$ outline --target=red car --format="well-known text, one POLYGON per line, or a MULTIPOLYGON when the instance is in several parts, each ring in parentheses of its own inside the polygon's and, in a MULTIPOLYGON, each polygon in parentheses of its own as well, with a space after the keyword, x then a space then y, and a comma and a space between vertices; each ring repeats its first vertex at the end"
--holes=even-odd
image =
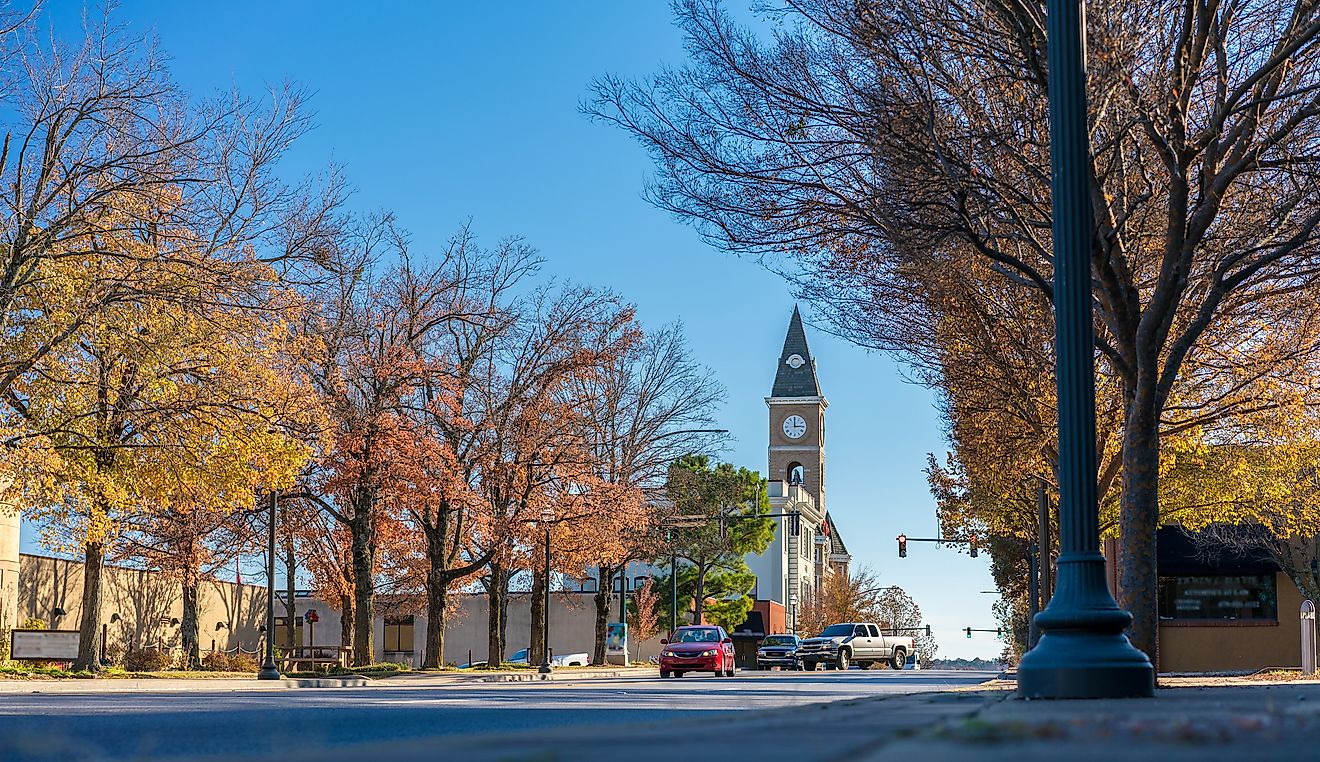
POLYGON ((735 672, 733 641, 721 627, 702 625, 678 627, 669 639, 661 639, 662 650, 658 660, 661 678, 680 677, 686 672, 701 671, 713 672, 717 676, 733 676, 735 672))

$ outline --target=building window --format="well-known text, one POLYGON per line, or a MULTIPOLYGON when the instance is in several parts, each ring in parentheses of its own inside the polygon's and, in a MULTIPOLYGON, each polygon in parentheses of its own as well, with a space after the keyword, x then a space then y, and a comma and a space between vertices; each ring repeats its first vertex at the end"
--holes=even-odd
POLYGON ((386 616, 384 622, 384 644, 383 651, 388 652, 412 652, 414 645, 414 616, 409 614, 404 616, 386 616))
POLYGON ((800 543, 800 557, 805 558, 810 558, 810 549, 812 545, 812 531, 809 529, 804 529, 801 533, 802 540, 800 543))
POLYGON ((1162 619, 1231 620, 1258 620, 1277 621, 1277 602, 1276 579, 1274 574, 1229 576, 1185 576, 1163 577, 1159 579, 1159 614, 1162 619))
POLYGON ((800 463, 794 462, 788 465, 786 473, 788 484, 793 485, 800 485, 804 483, 804 475, 805 471, 803 466, 800 463))

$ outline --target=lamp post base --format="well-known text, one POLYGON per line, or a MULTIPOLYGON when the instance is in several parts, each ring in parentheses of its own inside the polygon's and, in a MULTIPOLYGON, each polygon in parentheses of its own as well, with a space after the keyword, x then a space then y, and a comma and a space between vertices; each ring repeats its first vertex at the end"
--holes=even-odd
POLYGON ((1037 646, 1024 656, 1018 670, 1018 698, 1063 699, 1144 698, 1153 696, 1155 684, 1154 669, 1143 653, 1132 646, 1124 635, 1080 632, 1061 632, 1042 636, 1037 646))
POLYGON ((538 669, 538 674, 550 674, 553 670, 551 665, 543 663, 538 669))
POLYGON ((277 667, 272 662, 262 665, 256 679, 263 680, 278 680, 282 677, 277 667))
POLYGON ((1037 645, 1024 655, 1019 666, 1017 695, 1021 698, 1066 699, 1127 698, 1153 697, 1155 685, 1155 670, 1147 656, 1132 645, 1123 632, 1131 621, 1131 616, 1116 605, 1105 580, 1103 559, 1098 553, 1059 558, 1059 585, 1048 606, 1035 620, 1041 632, 1037 645))

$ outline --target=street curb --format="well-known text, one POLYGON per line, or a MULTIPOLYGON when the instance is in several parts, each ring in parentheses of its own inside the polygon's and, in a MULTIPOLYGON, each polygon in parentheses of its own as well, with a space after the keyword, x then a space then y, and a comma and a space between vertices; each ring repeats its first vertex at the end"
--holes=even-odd
POLYGON ((473 679, 481 682, 490 683, 513 682, 560 681, 609 678, 642 677, 651 672, 646 670, 634 671, 621 671, 580 673, 559 673, 541 674, 537 672, 485 675, 473 679))
POLYGON ((255 679, 87 679, 0 681, 0 694, 67 693, 93 694, 104 693, 173 693, 265 691, 287 689, 366 687, 373 683, 366 678, 355 675, 330 678, 291 678, 274 681, 262 681, 255 679))
POLYGON ((387 678, 373 678, 357 675, 317 678, 284 678, 280 680, 264 681, 254 679, 78 679, 56 680, 0 680, 0 694, 58 693, 62 694, 235 692, 298 689, 440 687, 479 683, 537 682, 543 681, 564 682, 579 680, 641 678, 651 675, 650 669, 582 672, 557 672, 546 675, 534 672, 523 673, 467 674, 444 673, 429 675, 423 673, 387 678))
POLYGON ((372 681, 365 677, 357 675, 350 675, 334 678, 288 678, 280 681, 284 687, 297 688, 330 688, 353 687, 365 687, 371 685, 372 681))

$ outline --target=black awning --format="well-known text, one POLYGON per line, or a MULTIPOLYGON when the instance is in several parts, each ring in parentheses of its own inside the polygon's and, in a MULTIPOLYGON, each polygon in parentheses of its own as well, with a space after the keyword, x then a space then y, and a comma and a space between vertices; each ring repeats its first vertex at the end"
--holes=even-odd
MULTIPOLYGON (((1254 549, 1241 552, 1233 548, 1211 546, 1198 548, 1197 541, 1178 526, 1161 527, 1157 534, 1158 573, 1162 576, 1203 576, 1261 574, 1271 574, 1280 570, 1278 564, 1262 549, 1254 549)), ((1235 531, 1250 532, 1249 527, 1235 531)))
POLYGON ((730 635, 734 638, 762 638, 766 635, 763 617, 760 611, 752 610, 748 615, 745 621, 733 629, 730 635))

